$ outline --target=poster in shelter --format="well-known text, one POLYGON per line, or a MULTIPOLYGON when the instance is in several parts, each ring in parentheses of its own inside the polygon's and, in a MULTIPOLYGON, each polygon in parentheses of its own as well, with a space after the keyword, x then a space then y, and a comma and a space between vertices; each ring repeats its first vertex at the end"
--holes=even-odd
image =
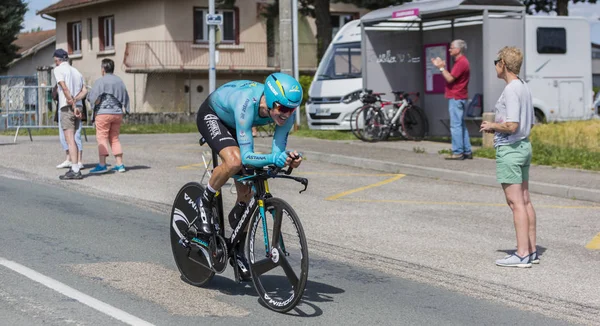
POLYGON ((439 57, 446 62, 446 70, 448 66, 447 56, 448 52, 448 44, 430 44, 424 46, 425 58, 425 93, 443 93, 445 88, 445 80, 443 76, 441 71, 431 62, 431 59, 439 57))

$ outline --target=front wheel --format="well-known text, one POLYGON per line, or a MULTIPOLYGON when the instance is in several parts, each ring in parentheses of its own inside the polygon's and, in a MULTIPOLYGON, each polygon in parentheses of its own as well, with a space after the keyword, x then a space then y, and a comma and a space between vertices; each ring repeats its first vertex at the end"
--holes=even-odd
POLYGON ((299 219, 292 207, 282 199, 274 198, 265 199, 265 219, 258 213, 253 218, 246 241, 245 252, 249 262, 250 270, 254 286, 261 300, 269 309, 279 312, 284 313, 294 308, 302 298, 307 281, 309 264, 307 243, 303 229, 299 219))
POLYGON ((188 233, 191 224, 198 214, 198 208, 196 204, 196 199, 200 197, 204 191, 204 187, 195 182, 191 182, 184 185, 180 190, 177 195, 172 208, 171 217, 170 237, 172 250, 174 259, 179 270, 184 279, 189 283, 196 286, 202 286, 212 279, 215 273, 207 267, 209 263, 207 256, 209 249, 199 243, 191 242, 188 233), (185 247, 181 242, 188 242, 185 247))

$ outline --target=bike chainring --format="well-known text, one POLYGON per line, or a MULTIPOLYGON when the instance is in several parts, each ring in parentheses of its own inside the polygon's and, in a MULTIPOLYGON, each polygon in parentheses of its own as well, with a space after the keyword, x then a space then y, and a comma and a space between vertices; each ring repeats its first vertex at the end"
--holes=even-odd
POLYGON ((214 236, 216 237, 212 237, 209 245, 211 262, 213 267, 214 271, 218 273, 222 273, 226 269, 227 263, 228 254, 227 249, 227 245, 224 238, 219 235, 214 236))

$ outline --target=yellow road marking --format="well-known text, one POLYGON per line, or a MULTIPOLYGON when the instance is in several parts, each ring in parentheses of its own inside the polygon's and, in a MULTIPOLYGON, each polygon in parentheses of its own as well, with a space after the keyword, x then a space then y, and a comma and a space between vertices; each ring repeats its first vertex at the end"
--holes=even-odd
POLYGON ((393 177, 377 183, 362 187, 343 192, 326 198, 326 200, 336 200, 344 196, 354 193, 380 186, 390 183, 399 179, 405 176, 404 174, 397 174, 393 177))
MULTIPOLYGON (((361 202, 384 203, 393 203, 416 204, 439 205, 462 206, 486 206, 503 207, 508 205, 505 203, 488 203, 466 202, 440 202, 428 201, 406 200, 392 200, 370 199, 354 199, 345 198, 341 199, 336 199, 338 200, 352 202, 361 202)), ((535 205, 535 207, 553 208, 566 209, 600 209, 600 206, 570 206, 548 205, 535 205)))
POLYGON ((318 172, 301 172, 303 173, 299 173, 299 175, 316 175, 337 176, 396 176, 399 174, 395 173, 383 173, 379 174, 375 173, 338 173, 318 172))
POLYGON ((599 233, 584 247, 591 250, 600 250, 600 233, 599 233))
MULTIPOLYGON (((194 163, 196 164, 191 164, 177 167, 177 169, 191 169, 204 168, 204 163, 194 163)), ((212 168, 212 165, 211 166, 212 168)))

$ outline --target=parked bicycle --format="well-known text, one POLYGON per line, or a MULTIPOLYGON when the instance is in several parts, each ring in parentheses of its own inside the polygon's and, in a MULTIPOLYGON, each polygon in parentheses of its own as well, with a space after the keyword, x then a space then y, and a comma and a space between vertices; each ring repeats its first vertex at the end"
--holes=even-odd
MULTIPOLYGON (((212 215, 213 234, 204 238, 198 235, 193 223, 199 217, 198 200, 205 188, 197 182, 189 182, 180 189, 173 204, 171 215, 170 239, 174 259, 181 274, 186 281, 195 286, 202 286, 209 282, 216 273, 223 273, 226 269, 228 260, 234 268, 234 276, 237 283, 242 281, 239 268, 236 262, 238 244, 245 240, 245 257, 248 262, 252 281, 261 301, 270 309, 282 313, 293 309, 301 299, 307 282, 309 265, 307 242, 300 220, 292 207, 282 199, 273 197, 269 189, 268 178, 290 179, 305 185, 301 193, 307 189, 308 182, 306 178, 290 176, 292 167, 285 171, 273 166, 258 168, 244 166, 244 176, 235 176, 236 180, 252 187, 254 195, 237 221, 229 221, 232 228, 227 238, 225 234, 223 202, 222 192, 218 192, 215 198, 212 215)), ((213 152, 213 169, 218 165, 218 155, 213 152)))
POLYGON ((364 105, 354 111, 351 115, 351 130, 356 137, 364 141, 371 142, 386 140, 391 136, 399 136, 405 139, 416 140, 422 140, 428 133, 428 121, 425 112, 419 107, 414 104, 419 98, 420 93, 408 93, 401 91, 395 91, 391 92, 395 95, 395 101, 385 101, 380 97, 386 93, 375 93, 371 90, 365 90, 361 96, 361 100, 364 105))

